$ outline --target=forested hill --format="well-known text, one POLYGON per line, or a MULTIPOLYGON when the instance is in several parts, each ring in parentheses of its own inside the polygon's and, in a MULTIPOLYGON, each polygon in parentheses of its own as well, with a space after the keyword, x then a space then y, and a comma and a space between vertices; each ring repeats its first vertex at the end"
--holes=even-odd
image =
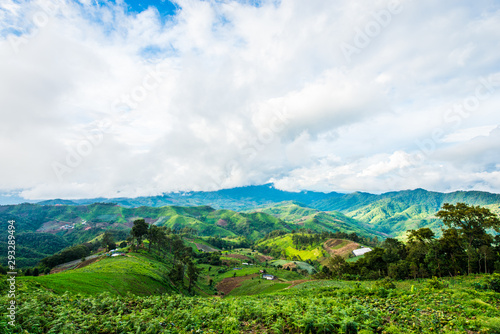
POLYGON ((75 200, 70 201, 58 199, 40 202, 38 203, 44 205, 53 205, 57 204, 70 205, 86 205, 94 203, 114 203, 124 207, 133 207, 148 206, 152 207, 171 206, 210 206, 216 209, 225 209, 237 211, 250 210, 260 206, 275 204, 286 201, 294 201, 322 211, 330 211, 351 212, 365 208, 369 206, 382 207, 388 202, 398 203, 404 207, 421 206, 430 211, 437 211, 445 203, 453 203, 462 202, 473 205, 489 205, 500 204, 500 194, 476 191, 459 191, 448 193, 434 192, 421 189, 407 190, 377 194, 358 192, 343 194, 335 192, 327 193, 310 191, 290 192, 277 189, 271 184, 242 187, 209 192, 189 192, 167 193, 159 196, 130 198, 102 198, 75 200))
MULTIPOLYGON (((296 220, 260 212, 239 212, 225 209, 217 210, 209 206, 182 207, 176 206, 127 208, 111 203, 96 203, 89 205, 45 205, 27 204, 0 206, 0 225, 7 229, 7 223, 10 219, 15 221, 17 244, 17 260, 22 265, 33 265, 41 259, 71 245, 90 241, 106 231, 113 231, 117 240, 126 238, 135 220, 141 218, 150 224, 167 227, 175 231, 185 230, 200 236, 239 238, 255 241, 276 230, 288 232, 304 228, 316 232, 335 232, 356 233, 361 236, 371 238, 384 236, 341 214, 324 213, 310 219, 296 220)), ((6 246, 7 233, 0 240, 0 246, 6 246)), ((0 261, 5 258, 0 256, 0 261)))
MULTIPOLYGON (((444 203, 463 203, 484 206, 500 214, 500 195, 479 191, 444 193, 432 192, 421 189, 393 192, 378 195, 358 192, 350 194, 307 192, 288 192, 276 189, 271 184, 215 191, 167 194, 160 196, 129 199, 105 199, 72 201, 64 200, 55 200, 34 204, 6 205, 0 207, 0 223, 2 227, 11 219, 16 220, 18 237, 23 243, 19 243, 19 259, 29 259, 33 262, 70 245, 88 241, 109 229, 127 234, 134 219, 143 217, 149 223, 174 229, 191 228, 201 236, 244 237, 254 241, 274 230, 290 231, 302 228, 318 232, 338 232, 354 233, 366 237, 402 237, 407 230, 429 227, 439 236, 441 223, 434 215, 444 203)), ((0 246, 6 241, 0 238, 0 246)))

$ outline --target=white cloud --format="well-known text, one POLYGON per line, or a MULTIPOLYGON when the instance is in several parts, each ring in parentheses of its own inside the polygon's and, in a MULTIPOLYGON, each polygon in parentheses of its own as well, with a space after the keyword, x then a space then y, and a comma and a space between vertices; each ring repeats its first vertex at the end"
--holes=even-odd
POLYGON ((488 136, 492 130, 498 127, 497 125, 491 125, 487 126, 483 126, 464 129, 461 129, 453 133, 449 134, 443 138, 443 142, 449 142, 451 143, 456 142, 460 142, 469 141, 479 136, 488 136))
POLYGON ((274 181, 285 189, 312 189, 328 191, 382 191, 422 187, 434 190, 479 189, 500 192, 498 181, 497 131, 500 84, 497 74, 500 56, 490 50, 500 37, 500 8, 485 0, 475 3, 474 7, 452 1, 402 2, 401 10, 348 62, 341 50, 342 43, 354 43, 357 32, 376 22, 376 14, 388 9, 390 2, 263 1, 258 7, 235 1, 213 2, 193 0, 178 1, 178 14, 165 21, 153 6, 139 14, 127 13, 124 3, 99 5, 92 1, 70 2, 53 0, 47 8, 47 1, 3 2, 0 8, 0 117, 0 154, 10 162, 0 164, 0 191, 24 189, 24 196, 34 198, 150 195, 173 190, 204 190, 274 181), (483 97, 470 112, 464 108, 476 96, 478 86, 483 97), (491 79, 487 87, 482 80, 491 79))

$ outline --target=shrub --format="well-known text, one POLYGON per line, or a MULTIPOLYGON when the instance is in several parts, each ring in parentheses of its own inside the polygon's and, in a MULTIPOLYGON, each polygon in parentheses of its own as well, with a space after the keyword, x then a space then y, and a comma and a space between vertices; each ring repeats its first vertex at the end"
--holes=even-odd
POLYGON ((490 290, 492 290, 496 292, 500 292, 500 274, 496 273, 490 276, 486 277, 485 281, 486 283, 486 288, 490 290))
POLYGON ((347 322, 346 322, 344 326, 344 332, 347 334, 357 334, 358 332, 357 325, 355 322, 351 321, 347 322))
POLYGON ((427 282, 428 287, 432 289, 442 289, 448 287, 448 283, 440 280, 435 276, 431 279, 428 279, 427 282))
POLYGON ((376 282, 374 286, 382 288, 387 289, 395 289, 396 287, 392 279, 387 277, 383 279, 376 282))

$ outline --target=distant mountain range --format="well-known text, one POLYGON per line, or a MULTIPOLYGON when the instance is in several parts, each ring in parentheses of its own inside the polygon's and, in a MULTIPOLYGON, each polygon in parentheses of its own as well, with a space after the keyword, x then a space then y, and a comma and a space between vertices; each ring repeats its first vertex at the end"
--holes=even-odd
POLYGON ((42 205, 86 205, 97 202, 112 203, 125 207, 133 207, 148 206, 152 207, 171 206, 209 206, 216 209, 225 209, 237 211, 246 211, 266 206, 272 206, 279 203, 291 201, 310 208, 322 211, 337 211, 366 225, 379 232, 393 236, 397 236, 409 229, 427 226, 439 231, 440 224, 434 215, 444 203, 452 203, 463 202, 468 204, 485 206, 496 212, 500 212, 500 194, 476 191, 459 191, 448 193, 433 192, 422 189, 408 190, 384 193, 379 195, 361 192, 343 194, 334 192, 326 193, 310 191, 292 192, 283 191, 275 188, 271 183, 266 185, 241 187, 210 192, 196 192, 170 193, 159 196, 131 198, 118 198, 110 199, 102 198, 70 201, 64 200, 55 200, 38 202, 42 205))

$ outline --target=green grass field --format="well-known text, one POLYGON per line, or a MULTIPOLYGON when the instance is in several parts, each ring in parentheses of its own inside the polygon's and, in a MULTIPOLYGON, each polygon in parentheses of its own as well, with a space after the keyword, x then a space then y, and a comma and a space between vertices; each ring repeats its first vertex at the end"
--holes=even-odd
POLYGON ((100 260, 80 269, 71 270, 56 274, 34 277, 19 277, 19 282, 29 287, 35 286, 47 289, 61 294, 67 291, 74 293, 78 293, 94 295, 104 292, 108 292, 113 295, 124 295, 129 292, 138 295, 151 295, 171 292, 176 290, 170 284, 166 277, 168 269, 165 264, 138 253, 133 253, 133 255, 125 257, 120 256, 116 257, 105 257, 100 260))

